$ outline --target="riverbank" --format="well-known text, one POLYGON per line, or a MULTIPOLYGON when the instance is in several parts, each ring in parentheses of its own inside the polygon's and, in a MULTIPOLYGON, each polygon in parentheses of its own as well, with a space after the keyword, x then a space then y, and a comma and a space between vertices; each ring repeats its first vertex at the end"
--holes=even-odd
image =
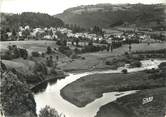
POLYGON ((11 61, 2 60, 0 64, 0 70, 1 76, 0 85, 1 83, 0 89, 2 89, 0 93, 1 97, 0 106, 0 112, 2 112, 0 115, 4 114, 2 115, 13 117, 13 116, 18 117, 37 117, 36 110, 36 103, 34 97, 34 93, 39 93, 40 91, 44 91, 47 87, 48 82, 52 82, 50 83, 57 81, 57 79, 61 79, 65 77, 67 75, 63 74, 50 74, 41 76, 40 74, 34 74, 33 71, 27 71, 26 67, 30 67, 28 66, 25 67, 23 64, 16 64, 11 61), (43 76, 44 76, 47 78, 43 78, 43 76), (25 71, 23 72, 20 71, 25 71), (27 73, 32 73, 30 74, 27 73))
POLYGON ((159 88, 142 90, 138 92, 137 93, 122 97, 113 102, 107 104, 101 107, 96 116, 94 117, 164 117, 165 115, 166 106, 164 102, 166 102, 166 89, 165 87, 163 88, 159 88), (148 103, 148 100, 147 103, 143 103, 143 100, 145 100, 145 98, 150 99, 148 103))
POLYGON ((166 81, 164 78, 166 74, 164 67, 160 68, 160 73, 157 72, 159 71, 150 71, 152 70, 147 71, 133 72, 127 74, 119 73, 110 73, 98 74, 88 75, 81 78, 64 87, 61 91, 61 96, 73 104, 79 107, 83 107, 89 103, 102 96, 103 93, 111 92, 116 91, 122 91, 137 90, 152 89, 150 88, 165 87, 166 85, 166 81))
POLYGON ((21 79, 21 77, 11 71, 6 70, 5 71, 4 66, 1 65, 0 69, 1 77, 0 84, 1 82, 0 89, 1 89, 0 96, 1 97, 0 104, 0 116, 11 117, 37 117, 36 110, 36 103, 34 99, 34 97, 25 80, 23 79, 21 79))
POLYGON ((17 58, 19 59, 7 60, 2 60, 2 62, 6 68, 6 69, 11 71, 17 74, 18 75, 20 75, 21 79, 26 81, 26 84, 27 82, 29 88, 31 89, 37 85, 43 82, 46 82, 52 79, 56 79, 55 80, 64 78, 66 75, 63 71, 57 68, 52 68, 48 67, 42 62, 35 62, 32 60, 25 60, 21 58, 17 58))

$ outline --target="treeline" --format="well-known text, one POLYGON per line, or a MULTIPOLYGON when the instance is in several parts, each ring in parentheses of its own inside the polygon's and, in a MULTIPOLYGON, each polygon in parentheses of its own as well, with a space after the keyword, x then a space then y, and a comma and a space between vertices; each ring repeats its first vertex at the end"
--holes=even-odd
POLYGON ((64 22, 58 18, 56 18, 47 14, 41 13, 25 12, 24 12, 20 14, 16 14, 8 15, 2 14, 3 18, 2 24, 4 27, 17 28, 19 27, 17 26, 24 26, 29 25, 29 26, 34 28, 35 27, 60 27, 64 25, 64 22))
POLYGON ((154 50, 144 51, 138 51, 132 53, 136 54, 166 54, 166 49, 162 49, 158 50, 154 50))

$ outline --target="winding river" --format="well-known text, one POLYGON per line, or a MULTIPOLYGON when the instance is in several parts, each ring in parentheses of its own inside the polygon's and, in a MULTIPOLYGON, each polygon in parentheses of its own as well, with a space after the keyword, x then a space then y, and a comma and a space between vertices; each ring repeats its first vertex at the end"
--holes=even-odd
POLYGON ((44 92, 38 93, 34 95, 37 106, 37 113, 39 113, 40 109, 44 107, 46 106, 44 105, 48 105, 51 107, 56 109, 60 114, 62 111, 65 116, 66 114, 66 117, 94 117, 101 106, 116 100, 117 98, 137 92, 135 91, 117 92, 114 92, 104 93, 102 97, 95 100, 84 107, 81 108, 74 105, 62 98, 60 94, 60 91, 63 87, 80 78, 87 75, 105 73, 120 73, 122 69, 126 68, 127 69, 128 69, 128 72, 133 72, 145 70, 145 69, 158 68, 158 65, 163 62, 166 62, 166 60, 145 60, 140 62, 142 62, 142 67, 138 68, 129 68, 125 67, 127 66, 119 68, 116 70, 99 71, 82 73, 76 74, 69 74, 65 79, 57 80, 58 81, 54 84, 49 84, 44 92))

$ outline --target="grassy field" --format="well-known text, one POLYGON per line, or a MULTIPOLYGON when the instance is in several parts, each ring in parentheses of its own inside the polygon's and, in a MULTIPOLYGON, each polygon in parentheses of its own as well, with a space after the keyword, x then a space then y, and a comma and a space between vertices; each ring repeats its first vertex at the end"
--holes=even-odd
MULTIPOLYGON (((26 49, 27 49, 28 53, 28 55, 32 55, 31 54, 32 51, 39 52, 44 52, 44 54, 47 50, 48 45, 49 46, 53 49, 54 48, 58 48, 58 45, 56 45, 56 41, 39 40, 38 40, 30 40, 26 41, 4 41, 0 43, 0 55, 4 53, 4 52, 8 50, 8 46, 11 45, 17 45, 18 47, 22 47, 26 49)), ((60 59, 59 60, 59 64, 62 65, 69 62, 70 59, 62 54, 58 52, 53 54, 52 55, 54 60, 55 60, 57 55, 58 55, 60 59)), ((25 65, 29 66, 29 61, 32 61, 28 59, 26 60, 24 60, 20 58, 16 58, 18 59, 11 60, 10 62, 11 64, 12 62, 11 67, 13 63, 15 65, 15 63, 20 64, 22 64, 23 61, 23 65, 25 62, 25 65)), ((46 55, 46 57, 42 58, 44 57, 39 57, 33 58, 34 60, 39 62, 43 62, 45 61, 47 56, 50 57, 48 56, 50 55, 46 55)), ((15 66, 16 67, 17 69, 17 66, 15 66)))
POLYGON ((35 62, 29 60, 25 60, 20 58, 19 59, 15 59, 11 61, 9 60, 2 60, 2 63, 4 63, 8 69, 12 69, 13 68, 20 72, 24 74, 24 75, 32 73, 32 71, 35 65, 35 62))
POLYGON ((5 49, 9 46, 7 45, 17 45, 17 46, 25 48, 29 50, 36 51, 46 51, 47 48, 45 47, 51 46, 49 47, 56 48, 57 47, 56 42, 57 41, 53 41, 41 40, 30 40, 28 41, 4 41, 0 43, 1 50, 5 49))
POLYGON ((159 78, 154 80, 149 78, 150 74, 143 71, 141 72, 135 72, 126 74, 120 73, 115 73, 99 74, 89 75, 81 78, 66 86, 61 90, 61 94, 63 98, 76 105, 80 107, 82 107, 86 105, 91 102, 97 98, 101 97, 103 93, 111 92, 116 91, 121 91, 136 90, 140 90, 149 88, 160 87, 166 86, 166 80, 162 78, 159 78))
POLYGON ((166 99, 166 89, 165 87, 163 88, 159 88, 143 90, 138 92, 137 93, 126 96, 123 97, 118 99, 114 102, 112 102, 101 107, 96 116, 94 117, 165 117, 166 103, 165 105, 166 99), (143 103, 143 98, 153 97, 153 99, 151 102, 144 104, 143 103))

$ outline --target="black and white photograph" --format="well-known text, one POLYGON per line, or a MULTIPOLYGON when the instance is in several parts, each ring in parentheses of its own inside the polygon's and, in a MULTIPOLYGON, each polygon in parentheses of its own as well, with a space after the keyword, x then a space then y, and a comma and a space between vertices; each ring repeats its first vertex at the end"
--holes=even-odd
POLYGON ((0 0, 0 76, 0 117, 166 117, 166 0, 0 0))

